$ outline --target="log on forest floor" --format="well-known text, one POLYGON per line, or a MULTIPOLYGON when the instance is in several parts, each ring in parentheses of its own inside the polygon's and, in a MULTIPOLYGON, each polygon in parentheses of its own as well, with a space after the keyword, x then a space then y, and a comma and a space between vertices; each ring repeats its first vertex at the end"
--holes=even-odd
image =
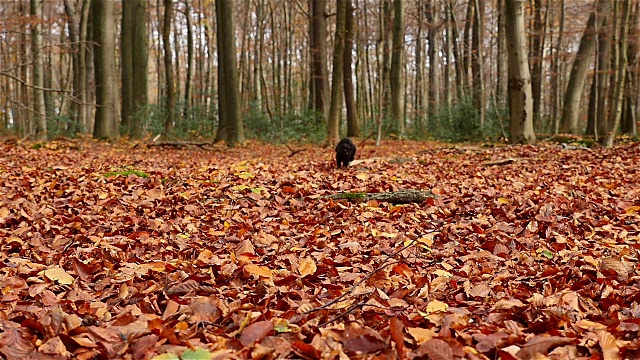
POLYGON ((347 200, 359 202, 374 200, 396 204, 420 203, 430 198, 437 198, 437 195, 428 192, 416 190, 399 190, 401 191, 378 193, 338 193, 322 197, 337 200, 347 200))
POLYGON ((164 141, 160 142, 151 142, 146 144, 147 147, 169 147, 180 148, 197 147, 201 148, 205 150, 211 150, 214 145, 214 142, 207 142, 185 141, 164 141))

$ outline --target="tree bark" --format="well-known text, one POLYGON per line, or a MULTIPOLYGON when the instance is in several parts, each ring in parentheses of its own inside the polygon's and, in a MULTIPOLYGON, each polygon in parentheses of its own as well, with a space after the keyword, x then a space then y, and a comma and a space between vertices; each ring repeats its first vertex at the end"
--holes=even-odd
POLYGON ((164 0, 164 10, 162 36, 163 42, 164 63, 165 71, 165 79, 166 83, 165 90, 165 109, 164 136, 168 138, 174 126, 174 121, 176 102, 175 96, 176 97, 174 81, 173 62, 173 54, 171 48, 170 38, 171 30, 171 25, 173 21, 173 0, 164 0))
POLYGON ((42 24, 38 21, 42 20, 43 0, 31 0, 30 5, 30 14, 38 20, 31 25, 32 50, 33 62, 33 98, 35 122, 35 140, 40 141, 47 141, 47 136, 46 109, 45 106, 44 81, 44 71, 42 47, 43 38, 42 33, 42 24))
POLYGON ((355 137, 359 136, 359 125, 353 83, 352 63, 353 53, 354 31, 355 31, 354 24, 353 8, 351 0, 345 0, 346 13, 345 26, 345 40, 343 65, 344 69, 343 78, 344 94, 347 113, 347 137, 355 137))
POLYGON ((607 16, 609 9, 609 0, 598 0, 598 5, 597 7, 598 17, 594 11, 590 15, 575 58, 564 97, 564 103, 560 125, 562 131, 574 134, 578 133, 578 121, 580 102, 582 93, 590 64, 590 59, 595 50, 595 28, 601 28, 603 19, 607 16))
POLYGON ((81 108, 81 93, 83 90, 83 85, 81 75, 83 65, 81 62, 81 48, 83 45, 80 41, 79 17, 75 6, 71 0, 64 0, 65 13, 67 17, 69 36, 71 43, 72 71, 73 75, 72 90, 72 98, 70 106, 70 116, 73 126, 72 132, 84 132, 84 122, 80 120, 81 108))
POLYGON ((130 136, 133 138, 141 138, 143 135, 143 123, 147 120, 148 112, 148 45, 147 22, 148 19, 146 5, 146 0, 140 0, 135 2, 133 9, 134 13, 135 24, 132 35, 133 39, 132 48, 133 52, 132 57, 133 74, 135 77, 132 88, 132 105, 133 117, 131 123, 130 136))
POLYGON ((183 117, 187 119, 191 105, 192 89, 192 85, 195 62, 194 61, 194 47, 193 22, 191 12, 191 0, 184 0, 185 8, 185 13, 187 29, 187 71, 185 81, 185 87, 183 117))
POLYGON ((118 137, 119 129, 118 113, 117 108, 118 101, 117 82, 117 76, 115 58, 115 29, 114 14, 115 2, 111 1, 95 1, 92 6, 93 14, 94 64, 95 69, 96 103, 95 121, 93 137, 103 139, 113 139, 118 137))
POLYGON ((627 58, 629 23, 631 5, 630 0, 623 0, 621 5, 622 7, 622 22, 619 31, 619 53, 618 58, 616 80, 612 86, 615 86, 614 96, 612 99, 612 103, 609 122, 610 126, 604 137, 603 143, 607 147, 612 147, 620 124, 621 115, 626 82, 626 73, 628 61, 627 58))
POLYGON ((340 139, 339 131, 340 121, 340 115, 342 108, 342 100, 343 70, 344 50, 346 26, 346 1, 338 1, 337 6, 335 40, 333 58, 332 89, 331 87, 331 100, 328 121, 328 141, 331 146, 337 144, 340 139))
POLYGON ((405 137, 404 100, 404 81, 403 76, 404 62, 403 58, 404 54, 404 0, 394 0, 393 7, 394 16, 392 34, 392 56, 390 73, 391 95, 391 117, 397 127, 398 137, 401 139, 405 137))
POLYGON ((439 14, 438 7, 439 1, 430 0, 428 4, 428 8, 426 13, 429 26, 428 36, 429 46, 428 52, 429 54, 429 88, 428 92, 429 100, 428 102, 429 114, 435 114, 439 107, 440 101, 440 80, 438 75, 440 54, 440 39, 439 14))
POLYGON ((218 80, 220 95, 224 90, 224 102, 221 102, 220 107, 223 112, 226 119, 227 132, 226 143, 228 147, 233 147, 244 142, 244 132, 242 119, 240 118, 238 73, 237 65, 235 41, 235 32, 233 14, 233 0, 216 0, 216 6, 219 43, 218 54, 219 60, 223 66, 224 73, 218 80))
POLYGON ((485 96, 483 67, 484 57, 483 47, 484 37, 484 19, 485 5, 484 0, 471 0, 475 2, 474 9, 475 20, 473 23, 472 33, 471 52, 472 59, 471 64, 473 91, 473 103, 474 107, 479 113, 481 126, 484 126, 485 118, 485 96))
POLYGON ((536 139, 533 127, 532 108, 532 93, 525 34, 523 0, 506 0, 505 7, 507 44, 509 61, 509 97, 511 129, 511 143, 526 143, 530 144, 535 143, 536 139))
POLYGON ((328 83, 327 57, 327 35, 325 11, 326 7, 326 0, 310 0, 311 10, 311 44, 310 53, 311 63, 311 75, 315 96, 313 109, 324 119, 328 111, 328 107, 329 103, 327 94, 329 86, 328 83))

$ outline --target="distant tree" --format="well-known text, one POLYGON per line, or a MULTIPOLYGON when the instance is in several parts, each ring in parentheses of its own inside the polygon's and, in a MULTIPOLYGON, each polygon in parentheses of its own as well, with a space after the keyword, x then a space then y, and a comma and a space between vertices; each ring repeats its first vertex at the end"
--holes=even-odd
POLYGON ((338 144, 339 138, 340 117, 342 110, 342 100, 343 94, 342 90, 343 80, 343 60, 346 26, 346 1, 337 1, 336 29, 335 34, 333 61, 333 68, 331 90, 331 100, 328 121, 327 120, 328 132, 328 141, 330 145, 338 144))
POLYGON ((96 138, 111 139, 117 138, 119 134, 118 124, 119 125, 117 108, 118 104, 117 78, 115 56, 115 23, 114 14, 115 2, 106 0, 94 0, 92 5, 93 19, 92 26, 93 30, 94 50, 95 83, 96 89, 96 106, 94 130, 93 135, 96 138))
POLYGON ((535 143, 536 139, 533 127, 531 76, 530 76, 525 33, 524 18, 524 0, 506 0, 505 4, 506 30, 506 38, 508 49, 509 73, 509 101, 511 132, 511 143, 535 143))
POLYGON ((328 81, 327 58, 327 35, 325 11, 326 7, 326 0, 309 0, 310 16, 310 44, 311 74, 310 78, 311 88, 314 98, 312 102, 314 110, 319 113, 324 117, 328 111, 329 100, 328 95, 329 88, 328 81))
POLYGON ((390 73, 391 93, 391 119, 395 122, 398 129, 399 138, 404 138, 405 134, 404 103, 404 81, 403 74, 404 62, 403 58, 404 54, 404 0, 394 0, 393 7, 394 11, 394 15, 392 35, 392 56, 390 73))
POLYGON ((30 5, 30 14, 37 19, 31 25, 32 50, 33 60, 33 97, 36 129, 34 138, 39 141, 47 141, 47 130, 44 85, 44 72, 42 46, 43 39, 42 32, 42 26, 40 19, 42 18, 43 0, 31 0, 30 5))
POLYGON ((613 96, 611 100, 609 116, 609 127, 603 139, 603 144, 607 147, 612 147, 620 124, 623 106, 623 102, 625 91, 627 70, 628 58, 627 52, 628 48, 629 21, 631 10, 631 5, 630 0, 623 0, 617 5, 621 6, 621 19, 618 31, 618 44, 617 48, 619 53, 617 57, 618 61, 616 67, 614 82, 614 87, 613 96))
POLYGON ((359 136, 359 124, 354 91, 352 65, 354 36, 355 31, 354 22, 354 9, 351 0, 345 0, 346 13, 345 14, 345 42, 343 56, 344 57, 343 64, 343 77, 345 104, 347 112, 347 136, 352 137, 359 136))
POLYGON ((234 24, 233 17, 233 0, 216 0, 216 8, 219 44, 218 51, 219 66, 222 66, 222 76, 218 78, 219 94, 224 93, 219 105, 221 113, 225 118, 224 122, 228 128, 226 140, 227 146, 231 147, 244 142, 244 132, 243 123, 240 115, 238 71, 237 67, 234 24))
POLYGON ((598 4, 597 9, 591 12, 578 49, 573 65, 564 97, 564 104, 560 123, 561 131, 575 134, 578 133, 578 119, 580 108, 580 102, 584 85, 588 72, 592 56, 595 50, 595 29, 602 27, 602 22, 609 12, 610 4, 610 0, 598 0, 598 4))
POLYGON ((164 0, 164 10, 162 35, 164 59, 165 77, 166 84, 165 89, 165 111, 164 134, 166 138, 174 127, 174 120, 176 104, 176 97, 174 80, 173 57, 170 40, 171 30, 171 25, 173 21, 173 0, 164 0))
POLYGON ((123 0, 123 5, 121 32, 121 56, 122 78, 122 123, 132 138, 140 138, 142 134, 142 123, 146 116, 148 104, 148 61, 147 38, 147 21, 146 0, 129 1, 123 0))

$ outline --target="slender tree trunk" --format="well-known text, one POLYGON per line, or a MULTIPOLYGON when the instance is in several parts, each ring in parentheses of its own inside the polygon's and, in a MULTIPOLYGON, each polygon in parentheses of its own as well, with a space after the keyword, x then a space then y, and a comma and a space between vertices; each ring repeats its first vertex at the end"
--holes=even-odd
POLYGON ((133 116, 133 84, 134 80, 133 63, 133 27, 135 26, 134 9, 135 2, 123 0, 122 5, 121 32, 120 40, 121 70, 122 81, 121 94, 121 110, 122 124, 126 132, 130 135, 131 129, 131 124, 133 116))
MULTIPOLYGON (((33 90, 34 106, 35 128, 36 129, 34 138, 38 141, 47 141, 47 136, 46 109, 45 106, 44 81, 44 71, 42 47, 43 38, 42 35, 42 24, 38 22, 31 25, 32 50, 33 60, 33 90)), ((31 0, 30 7, 30 15, 38 19, 42 19, 43 0, 31 0)))
POLYGON ((533 116, 534 126, 538 125, 540 121, 542 86, 543 52, 545 44, 545 35, 546 11, 543 18, 542 7, 543 7, 542 0, 533 0, 533 26, 530 44, 531 49, 532 71, 531 75, 532 83, 533 105, 533 116))
POLYGON ((73 132, 84 132, 84 123, 80 121, 81 105, 81 94, 83 86, 81 75, 83 65, 81 62, 81 49, 84 45, 80 41, 79 17, 77 14, 76 8, 71 0, 64 0, 65 13, 68 20, 68 25, 69 37, 71 42, 72 56, 73 79, 72 100, 70 106, 70 118, 73 124, 73 132))
POLYGON ((508 65, 506 45, 504 4, 506 0, 497 0, 498 14, 498 25, 497 48, 496 80, 496 93, 499 107, 507 100, 508 82, 508 65))
POLYGON ((165 88, 165 107, 164 136, 168 138, 174 126, 174 119, 176 103, 176 92, 174 82, 173 59, 173 54, 171 48, 170 36, 171 34, 171 25, 173 21, 173 0, 164 0, 164 11, 162 35, 163 43, 164 62, 166 87, 165 88))
POLYGON ((147 17, 146 0, 138 0, 134 2, 133 11, 133 19, 134 23, 132 37, 132 67, 134 79, 132 83, 132 106, 133 116, 130 123, 131 126, 129 135, 133 138, 141 138, 143 135, 143 123, 147 120, 148 112, 148 48, 147 17))
POLYGON ((444 56, 446 62, 444 65, 444 75, 443 80, 444 84, 444 101, 447 109, 450 108, 452 101, 452 95, 453 91, 452 86, 452 77, 455 72, 455 69, 452 73, 453 53, 452 45, 454 41, 452 38, 452 32, 451 30, 454 24, 450 17, 450 11, 445 11, 445 19, 446 31, 445 35, 444 56))
POLYGON ((312 72, 311 76, 313 80, 315 97, 313 109, 324 118, 328 111, 328 107, 329 103, 327 94, 328 90, 327 49, 327 35, 325 11, 326 7, 326 0, 310 0, 311 10, 311 30, 312 34, 311 41, 311 54, 312 72))
POLYGON ((474 10, 475 20, 472 29, 472 36, 471 53, 472 59, 471 63, 473 90, 473 101, 474 107, 479 113, 481 126, 484 126, 485 118, 485 94, 483 67, 484 57, 483 47, 484 37, 484 19, 485 5, 484 0, 471 0, 475 2, 474 10))
POLYGON ((111 1, 95 1, 92 6, 93 12, 93 20, 92 24, 93 28, 96 99, 96 105, 95 122, 93 135, 95 138, 112 139, 117 138, 119 130, 118 112, 117 105, 118 105, 117 76, 115 58, 115 27, 114 16, 115 2, 111 1))
POLYGON ((551 56, 551 98, 551 116, 553 120, 553 130, 554 134, 558 134, 560 125, 560 117, 559 113, 562 106, 562 98, 560 94, 561 90, 560 89, 560 50, 563 45, 564 26, 565 16, 565 7, 564 0, 560 0, 559 6, 560 8, 560 12, 558 22, 558 34, 556 44, 551 48, 554 50, 551 56))
POLYGON ((589 113, 586 134, 590 135, 594 135, 597 141, 604 133, 607 125, 606 118, 606 95, 608 91, 607 81, 610 70, 610 55, 611 41, 609 33, 612 29, 609 19, 603 19, 601 28, 596 29, 598 38, 596 52, 596 69, 593 78, 589 103, 589 113))
POLYGON ((619 29, 615 29, 620 32, 619 41, 619 51, 616 80, 614 84, 615 90, 610 113, 610 126, 604 137, 604 145, 607 147, 612 147, 620 124, 621 114, 625 88, 627 64, 627 45, 629 29, 629 21, 631 9, 631 5, 630 0, 623 0, 621 4, 622 9, 622 20, 619 29))
POLYGON ((403 0, 394 0, 393 6, 394 10, 394 17, 392 35, 393 41, 391 67, 390 72, 391 94, 391 117, 397 126, 399 139, 405 138, 404 101, 404 81, 403 77, 404 59, 404 11, 403 0))
POLYGON ((430 0, 428 5, 427 14, 427 20, 429 24, 428 38, 429 44, 429 102, 429 114, 435 114, 440 104, 440 80, 438 75, 441 49, 440 48, 440 42, 439 11, 438 7, 439 1, 430 0))
POLYGON ((345 0, 345 35, 343 57, 343 65, 344 69, 343 73, 344 85, 344 94, 347 113, 347 136, 352 137, 359 136, 359 130, 358 115, 356 105, 353 82, 352 61, 353 56, 354 28, 354 18, 353 13, 354 9, 352 6, 351 0, 345 0))
POLYGON ((524 15, 524 0, 506 0, 505 7, 507 44, 509 55, 509 89, 511 129, 511 143, 535 143, 536 139, 533 127, 532 100, 532 93, 525 34, 524 15))
POLYGON ((578 133, 578 120, 581 97, 590 64, 590 59, 595 50, 595 28, 601 28, 602 21, 609 11, 609 0, 598 0, 598 7, 597 11, 599 15, 596 20, 596 12, 591 12, 575 58, 564 97, 564 102, 561 121, 561 128, 563 132, 568 132, 574 134, 578 133))
POLYGON ((342 100, 343 70, 344 48, 346 28, 346 7, 347 5, 345 1, 337 1, 336 27, 333 60, 332 87, 331 92, 331 101, 328 122, 328 141, 330 145, 336 145, 340 139, 339 131, 340 123, 340 115, 342 108, 342 100))
POLYGON ((185 81, 185 87, 183 117, 187 119, 192 103, 192 85, 194 69, 195 65, 194 54, 193 22, 191 12, 191 0, 184 0, 185 8, 185 13, 187 29, 187 71, 185 81))
POLYGON ((224 91, 224 101, 221 105, 221 111, 224 106, 224 114, 228 128, 226 142, 229 147, 244 143, 244 132, 242 119, 240 115, 239 96, 239 86, 236 54, 233 6, 233 0, 216 0, 216 8, 218 23, 218 32, 219 40, 218 57, 222 64, 224 72, 222 77, 218 79, 219 87, 219 95, 224 91))

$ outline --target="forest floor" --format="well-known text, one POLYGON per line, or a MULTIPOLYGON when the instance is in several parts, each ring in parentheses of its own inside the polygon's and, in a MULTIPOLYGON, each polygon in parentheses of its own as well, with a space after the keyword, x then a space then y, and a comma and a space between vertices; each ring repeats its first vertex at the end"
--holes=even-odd
POLYGON ((640 274, 637 270, 640 228, 640 144, 630 144, 612 149, 563 149, 555 144, 491 147, 391 141, 376 149, 371 143, 359 147, 353 167, 336 170, 333 150, 309 146, 292 156, 286 147, 252 143, 238 150, 223 147, 178 149, 80 141, 54 141, 43 146, 0 144, 0 352, 6 359, 175 359, 280 358, 513 359, 589 357, 595 359, 637 358, 640 354, 640 274), (328 199, 326 195, 342 192, 385 192, 405 189, 431 191, 437 198, 405 205, 328 199))

